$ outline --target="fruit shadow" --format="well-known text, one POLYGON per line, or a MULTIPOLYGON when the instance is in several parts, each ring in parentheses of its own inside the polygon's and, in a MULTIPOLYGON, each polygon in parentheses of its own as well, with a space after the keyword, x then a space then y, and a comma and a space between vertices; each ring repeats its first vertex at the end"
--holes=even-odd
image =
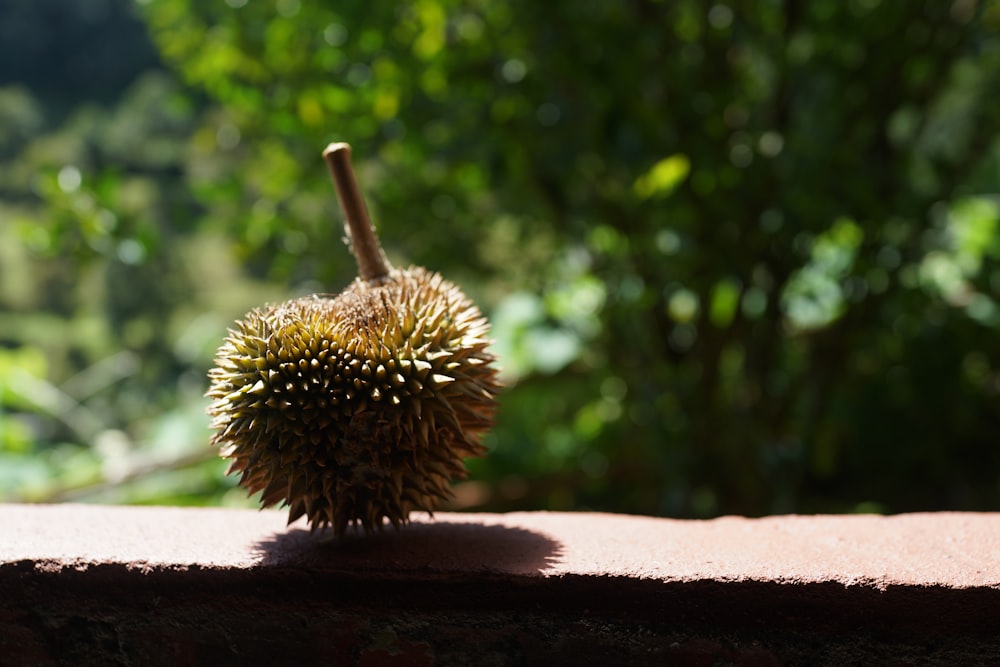
POLYGON ((294 526, 256 544, 260 560, 257 566, 265 568, 311 568, 364 571, 420 572, 497 574, 526 576, 541 575, 559 562, 562 550, 561 543, 544 534, 523 528, 475 521, 454 521, 429 518, 406 524, 397 529, 389 527, 371 534, 351 530, 340 539, 334 537, 332 531, 317 531, 312 533, 307 529, 294 526))

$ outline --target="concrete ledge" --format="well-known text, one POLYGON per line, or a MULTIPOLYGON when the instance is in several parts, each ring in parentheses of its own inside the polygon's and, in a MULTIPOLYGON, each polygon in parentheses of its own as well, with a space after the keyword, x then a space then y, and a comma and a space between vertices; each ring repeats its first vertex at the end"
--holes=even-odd
POLYGON ((217 509, 0 505, 0 665, 340 664, 542 664, 831 664, 1000 664, 1000 514, 933 513, 893 516, 795 516, 687 521, 589 513, 441 514, 417 517, 405 529, 335 541, 285 521, 284 512, 217 509))

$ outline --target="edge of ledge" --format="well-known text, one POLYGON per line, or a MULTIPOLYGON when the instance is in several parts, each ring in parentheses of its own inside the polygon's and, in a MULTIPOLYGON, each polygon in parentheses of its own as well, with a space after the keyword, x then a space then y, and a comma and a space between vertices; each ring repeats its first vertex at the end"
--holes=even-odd
POLYGON ((338 541, 323 533, 312 534, 302 521, 286 526, 286 513, 277 510, 77 505, 10 505, 0 505, 0 569, 28 561, 43 571, 76 570, 99 564, 118 564, 141 571, 180 569, 303 569, 388 576, 419 574, 525 577, 585 576, 673 582, 712 581, 724 582, 753 581, 785 584, 828 583, 884 589, 894 586, 1000 589, 1000 513, 933 513, 894 515, 727 517, 701 521, 596 513, 526 512, 504 514, 458 513, 415 514, 407 526, 369 535, 353 533, 338 541))
POLYGON ((602 665, 714 664, 720 657, 729 664, 985 664, 1000 659, 1000 561, 1000 514, 919 514, 892 516, 793 516, 686 521, 594 513, 435 514, 434 519, 418 514, 404 529, 334 541, 297 523, 286 527, 284 512, 193 508, 0 505, 0 652, 18 664, 188 664, 224 661, 383 664, 561 664, 602 665))

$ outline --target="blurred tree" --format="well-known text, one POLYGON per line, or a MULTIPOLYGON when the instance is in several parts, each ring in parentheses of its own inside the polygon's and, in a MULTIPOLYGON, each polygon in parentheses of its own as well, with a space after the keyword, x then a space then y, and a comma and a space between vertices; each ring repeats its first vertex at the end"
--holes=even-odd
POLYGON ((496 309, 496 329, 511 383, 490 458, 476 472, 495 483, 490 506, 502 506, 505 489, 527 506, 578 506, 691 515, 853 508, 860 500, 888 509, 996 507, 1000 495, 997 327, 1000 323, 996 180, 1000 142, 1000 6, 995 2, 653 2, 492 2, 485 0, 420 1, 401 5, 345 2, 323 7, 291 0, 266 3, 150 0, 145 10, 165 60, 224 106, 241 155, 203 199, 270 276, 316 276, 330 286, 346 282, 349 262, 336 247, 340 232, 327 224, 329 192, 316 150, 332 139, 349 139, 367 160, 361 172, 391 254, 440 269, 466 282, 496 309))
POLYGON ((43 100, 45 115, 51 120, 62 119, 84 100, 106 102, 115 100, 123 88, 142 72, 158 64, 157 54, 129 0, 30 0, 0 0, 0 86, 18 82, 30 82, 34 94, 43 100))
MULTIPOLYGON (((195 205, 181 181, 181 158, 188 135, 193 132, 196 114, 171 80, 155 71, 135 82, 112 113, 89 105, 78 109, 56 130, 43 121, 27 123, 10 160, 0 163, 3 199, 0 203, 0 408, 0 492, 9 497, 43 500, 70 497, 75 488, 117 482, 159 462, 170 468, 177 459, 205 460, 201 378, 207 355, 197 354, 198 379, 190 391, 192 313, 185 308, 198 298, 188 267, 191 257, 181 252, 195 217, 195 205), (167 435, 165 429, 180 418, 189 424, 167 435)), ((0 115, 41 104, 21 88, 0 89, 0 115)), ((217 483, 196 488, 199 497, 227 490, 217 483)), ((173 497, 160 487, 155 496, 161 501, 173 497)), ((211 461, 211 467, 220 475, 222 467, 211 461)), ((123 498, 141 500, 142 493, 123 498)))
MULTIPOLYGON (((493 509, 582 507, 683 516, 766 512, 996 508, 1000 503, 1000 352, 995 343, 1000 323, 1000 192, 1000 2, 980 1, 817 0, 809 3, 751 0, 736 2, 416 0, 410 3, 144 0, 140 6, 166 65, 207 99, 205 111, 189 117, 185 137, 148 127, 170 157, 174 183, 151 204, 156 241, 145 260, 176 276, 179 261, 190 278, 140 301, 112 299, 137 322, 186 321, 200 308, 212 317, 181 341, 222 339, 223 323, 247 305, 245 285, 269 284, 281 298, 308 291, 337 291, 353 274, 320 151, 331 140, 351 141, 372 212, 393 262, 424 264, 457 281, 490 311, 508 383, 488 459, 473 462, 475 484, 462 487, 459 501, 493 509), (191 290, 183 307, 175 290, 191 290)), ((87 218, 57 196, 44 201, 59 244, 87 230, 87 218)), ((145 379, 173 393, 180 370, 190 375, 207 354, 201 350, 145 379)), ((130 163, 130 144, 110 142, 95 174, 130 163)), ((116 128, 158 111, 152 106, 138 115, 122 110, 116 128)), ((138 286, 152 274, 139 271, 126 278, 138 286)), ((0 135, 0 152, 21 140, 0 135)), ((25 119, 23 100, 8 113, 25 119)))
MULTIPOLYGON (((220 502, 231 485, 221 479, 225 467, 205 449, 204 372, 226 321, 226 310, 198 287, 206 274, 219 275, 236 267, 210 255, 212 238, 189 239, 197 224, 197 207, 184 181, 189 140, 201 123, 199 104, 158 66, 156 51, 127 1, 45 1, 36 3, 0 2, 0 262, 0 499, 53 500, 79 498, 117 502, 220 502), (223 312, 217 321, 207 314, 217 309, 223 312)), ((243 284, 245 305, 260 297, 253 284, 243 284)), ((240 286, 227 292, 239 302, 240 286)))

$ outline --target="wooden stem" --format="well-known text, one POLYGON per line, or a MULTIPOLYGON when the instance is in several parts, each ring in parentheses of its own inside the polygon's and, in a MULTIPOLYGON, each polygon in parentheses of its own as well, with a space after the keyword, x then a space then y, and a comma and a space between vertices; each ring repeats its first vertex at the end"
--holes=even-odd
POLYGON ((351 165, 351 149, 349 144, 341 142, 328 145, 323 154, 331 174, 346 221, 345 228, 349 238, 351 250, 357 262, 360 277, 366 281, 379 281, 389 274, 391 267, 382 249, 372 224, 351 165))

